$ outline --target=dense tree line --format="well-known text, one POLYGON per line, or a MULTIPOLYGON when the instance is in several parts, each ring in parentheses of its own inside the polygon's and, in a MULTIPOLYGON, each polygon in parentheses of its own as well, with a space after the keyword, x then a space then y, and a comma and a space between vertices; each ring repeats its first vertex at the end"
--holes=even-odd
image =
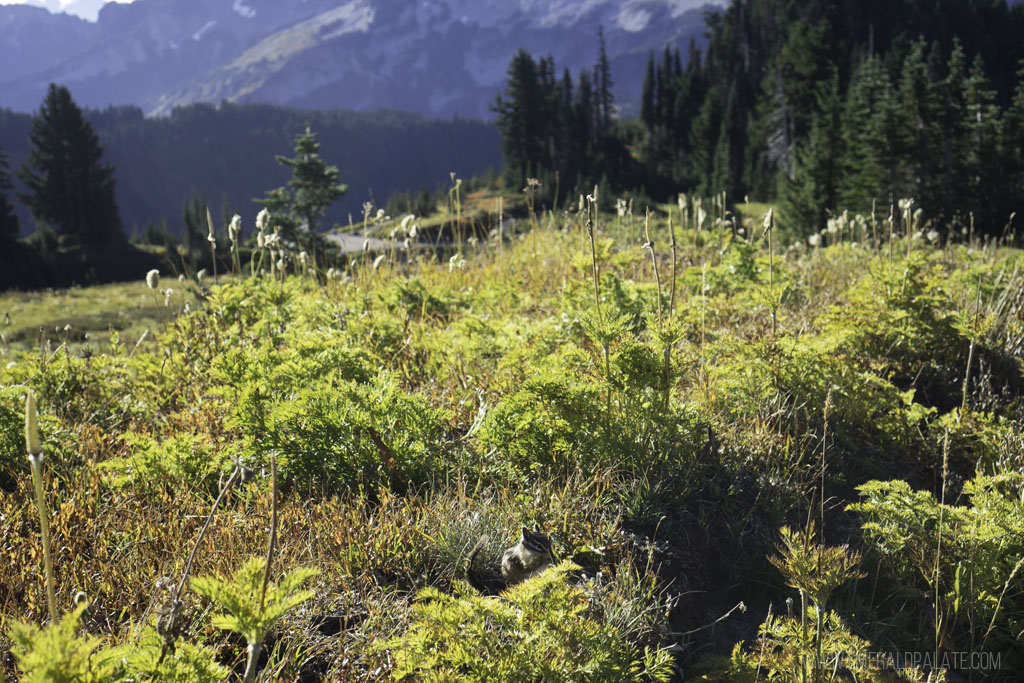
POLYGON ((496 125, 501 133, 506 181, 514 188, 522 187, 528 178, 537 178, 541 183, 542 196, 556 204, 572 200, 574 194, 601 181, 619 185, 629 181, 631 164, 627 147, 615 128, 613 86, 602 31, 598 31, 598 60, 593 70, 582 70, 575 81, 567 68, 557 77, 554 61, 550 56, 536 60, 522 48, 510 63, 505 91, 495 100, 496 125))
POLYGON ((523 51, 510 64, 507 89, 497 105, 507 172, 516 177, 558 172, 564 178, 593 180, 600 168, 617 189, 639 188, 662 200, 682 191, 710 194, 725 192, 732 202, 746 195, 782 202, 791 220, 806 229, 821 227, 829 210, 869 211, 874 202, 885 214, 898 198, 911 197, 937 225, 974 219, 981 229, 1000 230, 1013 210, 1024 206, 1024 131, 1024 5, 984 0, 734 0, 724 12, 706 14, 709 43, 703 52, 691 42, 684 56, 676 45, 649 56, 638 119, 626 122, 602 118, 599 71, 581 74, 575 92, 567 75, 556 83, 551 58, 535 62, 523 51))
MULTIPOLYGON (((116 168, 116 199, 127 236, 160 230, 164 223, 172 233, 184 232, 182 205, 197 196, 211 204, 216 222, 235 212, 242 214, 248 232, 259 206, 253 199, 291 179, 291 169, 276 162, 274 156, 293 153, 294 137, 309 127, 318 134, 323 160, 338 167, 341 179, 349 185, 349 192, 320 221, 321 227, 361 219, 363 201, 383 205, 395 190, 446 185, 452 170, 464 177, 500 165, 499 137, 491 124, 460 119, 432 120, 399 112, 303 111, 268 105, 223 103, 219 106, 198 104, 178 109, 166 118, 146 118, 138 107, 119 107, 84 112, 103 146, 106 160, 116 168)), ((0 146, 7 152, 12 170, 20 167, 29 156, 31 116, 0 109, 0 146)), ((24 233, 33 224, 23 207, 18 207, 24 233)))

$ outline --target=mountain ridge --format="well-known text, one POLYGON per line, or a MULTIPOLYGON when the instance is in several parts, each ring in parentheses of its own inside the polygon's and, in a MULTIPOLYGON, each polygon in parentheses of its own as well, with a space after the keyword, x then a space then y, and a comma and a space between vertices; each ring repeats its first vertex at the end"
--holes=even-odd
POLYGON ((67 85, 81 104, 94 108, 116 105, 139 105, 148 114, 168 114, 174 107, 197 102, 260 102, 304 108, 397 108, 432 116, 489 117, 489 105, 503 83, 508 62, 519 48, 554 54, 556 61, 575 72, 592 65, 597 55, 597 28, 603 25, 618 98, 627 110, 635 109, 645 56, 669 43, 683 47, 691 38, 703 42, 704 12, 726 5, 725 0, 602 0, 568 1, 434 0, 413 5, 397 0, 309 0, 300 4, 260 0, 139 0, 131 4, 105 4, 95 24, 67 15, 52 15, 40 7, 0 5, 0 106, 20 111, 34 111, 50 81, 67 85))

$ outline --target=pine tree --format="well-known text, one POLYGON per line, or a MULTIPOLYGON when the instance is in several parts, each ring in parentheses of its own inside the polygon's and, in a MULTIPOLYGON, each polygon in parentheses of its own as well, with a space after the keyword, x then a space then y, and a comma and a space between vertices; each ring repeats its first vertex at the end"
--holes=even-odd
POLYGON ((613 84, 610 69, 610 65, 606 50, 603 26, 598 26, 599 55, 595 70, 597 106, 598 110, 598 129, 601 134, 605 134, 610 129, 614 105, 614 97, 611 90, 613 84))
POLYGON ((122 226, 114 195, 115 183, 113 166, 102 164, 103 150, 95 133, 66 87, 51 84, 38 113, 33 119, 30 135, 31 149, 28 163, 22 166, 19 175, 28 191, 19 195, 38 220, 55 228, 63 237, 74 237, 84 244, 105 243, 122 236, 122 226))
POLYGON ((941 167, 940 136, 938 128, 939 112, 939 96, 936 84, 939 76, 931 70, 925 58, 926 42, 922 39, 915 42, 904 62, 900 84, 899 98, 908 142, 907 158, 912 194, 920 205, 933 216, 938 213, 941 191, 935 171, 941 167))
POLYGON ((652 50, 649 55, 646 67, 645 76, 642 87, 641 108, 641 121, 643 122, 649 142, 653 137, 657 120, 656 115, 655 86, 656 80, 654 55, 652 50))
POLYGON ((841 116, 842 100, 840 95, 838 74, 834 72, 832 78, 820 89, 817 110, 812 118, 811 131, 806 143, 797 146, 794 151, 794 179, 782 179, 782 206, 787 219, 800 232, 807 234, 823 227, 829 209, 836 209, 838 200, 839 166, 841 155, 841 116))
POLYGON ((336 166, 328 165, 319 154, 320 144, 307 123, 304 133, 295 136, 295 156, 291 158, 280 155, 275 156, 277 162, 292 169, 293 176, 288 182, 288 188, 279 188, 272 190, 263 198, 255 200, 266 207, 271 216, 271 225, 280 225, 288 238, 303 242, 303 237, 296 228, 305 226, 304 234, 312 244, 315 237, 319 222, 330 206, 347 192, 347 185, 340 183, 340 174, 336 166))
POLYGON ((947 77, 939 85, 938 122, 941 139, 941 149, 940 206, 942 215, 948 218, 964 212, 964 202, 968 199, 966 192, 968 173, 962 151, 968 143, 967 110, 965 98, 966 59, 960 41, 956 39, 947 65, 947 77))
POLYGON ((8 196, 12 189, 6 155, 0 147, 0 244, 8 243, 18 237, 20 227, 19 220, 10 201, 8 196))
POLYGON ((496 125, 501 134, 505 169, 510 181, 516 184, 524 182, 528 176, 537 174, 540 164, 540 147, 536 133, 541 127, 539 120, 541 115, 543 95, 540 84, 538 65, 526 49, 520 49, 510 63, 505 91, 497 97, 492 109, 497 114, 496 125))
POLYGON ((1002 187, 1005 182, 1004 171, 1000 163, 1005 157, 1000 146, 1002 127, 1000 111, 995 102, 995 93, 991 88, 986 76, 981 56, 977 55, 973 61, 965 86, 966 126, 969 131, 969 143, 964 151, 968 178, 968 207, 974 212, 976 221, 983 230, 996 232, 1006 220, 1008 213, 1002 199, 1002 187))
POLYGON ((1010 194, 1007 200, 1018 213, 1019 219, 1015 224, 1019 225, 1024 218, 1024 58, 1018 65, 1018 83, 1010 106, 1004 117, 1004 134, 1003 147, 1006 160, 1006 187, 1010 189, 1010 194))

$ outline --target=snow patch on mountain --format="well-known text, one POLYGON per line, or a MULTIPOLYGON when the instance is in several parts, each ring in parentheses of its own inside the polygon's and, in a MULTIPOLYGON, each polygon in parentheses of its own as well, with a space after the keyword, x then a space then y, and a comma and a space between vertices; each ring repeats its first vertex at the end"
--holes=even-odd
POLYGON ((198 30, 192 35, 192 40, 197 42, 200 41, 204 33, 205 33, 210 29, 217 24, 217 20, 208 20, 205 25, 198 30))
POLYGON ((256 10, 253 8, 245 5, 243 0, 234 0, 232 8, 235 12, 244 18, 251 19, 256 16, 256 10))

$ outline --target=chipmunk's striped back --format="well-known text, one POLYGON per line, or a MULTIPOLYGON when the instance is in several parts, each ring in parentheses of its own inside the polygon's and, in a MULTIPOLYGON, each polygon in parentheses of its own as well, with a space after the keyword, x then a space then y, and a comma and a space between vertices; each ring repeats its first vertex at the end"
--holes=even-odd
POLYGON ((518 583, 537 574, 553 564, 555 560, 550 539, 544 534, 538 530, 530 530, 523 526, 520 542, 506 550, 502 557, 501 570, 502 575, 508 585, 518 583))

